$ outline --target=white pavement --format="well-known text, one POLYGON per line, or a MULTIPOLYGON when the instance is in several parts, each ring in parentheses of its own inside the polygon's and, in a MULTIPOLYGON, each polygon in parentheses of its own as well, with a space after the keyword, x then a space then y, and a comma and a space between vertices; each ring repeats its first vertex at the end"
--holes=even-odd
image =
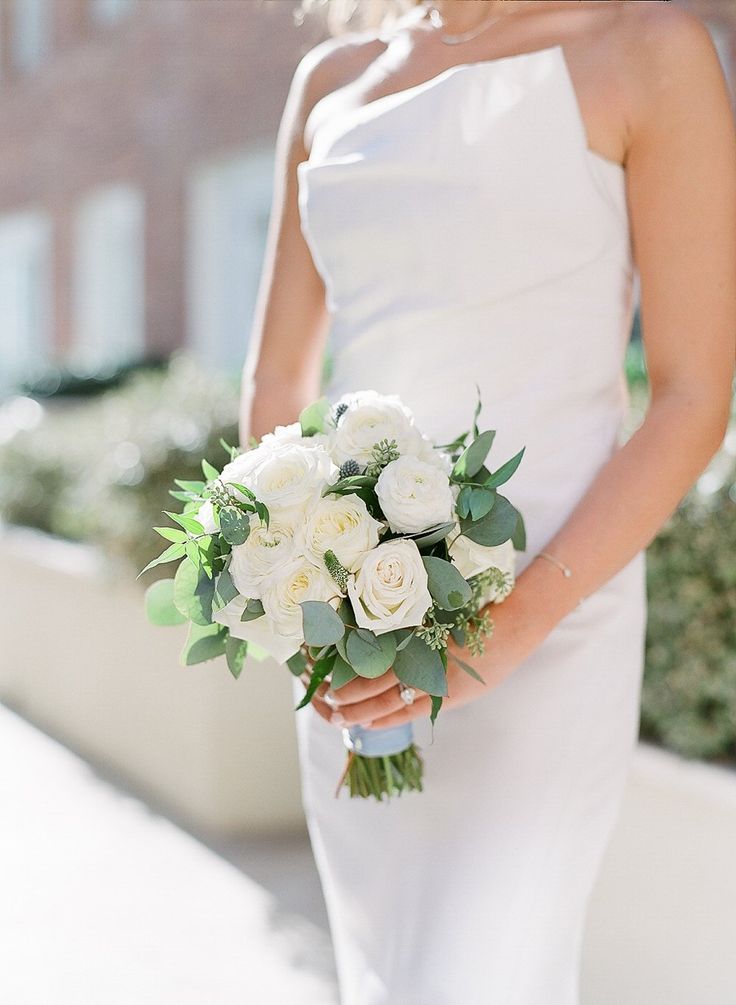
MULTIPOLYGON (((306 836, 247 840, 209 848, 138 799, 98 775, 89 764, 0 704, 0 1003, 16 1005, 336 1005, 334 968, 319 887, 306 836)), ((730 1005, 736 1004, 736 868, 736 772, 681 760, 656 749, 641 746, 636 755, 624 806, 592 901, 585 941, 582 1000, 585 1005, 730 1005)))
POLYGON ((328 939, 323 930, 296 915, 285 915, 271 895, 235 867, 140 801, 99 778, 85 762, 4 707, 0 706, 0 963, 0 1000, 8 1005, 237 1005, 332 1005, 336 1000, 328 939))

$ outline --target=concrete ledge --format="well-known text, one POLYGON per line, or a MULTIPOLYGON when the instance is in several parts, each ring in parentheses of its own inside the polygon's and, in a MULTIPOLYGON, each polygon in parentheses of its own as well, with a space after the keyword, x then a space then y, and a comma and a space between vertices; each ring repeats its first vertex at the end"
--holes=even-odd
POLYGON ((613 836, 591 904, 584 950, 583 1002, 587 1005, 732 1005, 736 1000, 736 864, 736 771, 684 760, 657 748, 641 745, 635 756, 621 817, 613 836))
POLYGON ((303 827, 296 748, 291 674, 274 663, 250 663, 236 682, 222 660, 185 669, 177 660, 186 634, 183 628, 158 629, 146 623, 142 589, 131 576, 109 567, 95 550, 24 530, 8 529, 1 533, 0 604, 0 700, 195 829, 223 836, 303 827))

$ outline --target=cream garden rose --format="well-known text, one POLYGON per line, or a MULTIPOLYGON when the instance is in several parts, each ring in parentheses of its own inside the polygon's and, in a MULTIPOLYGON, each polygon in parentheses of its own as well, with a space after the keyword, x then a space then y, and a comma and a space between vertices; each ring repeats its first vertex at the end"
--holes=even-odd
POLYGON ((515 575, 516 552, 511 541, 492 547, 483 546, 458 533, 458 526, 451 536, 451 542, 448 551, 460 574, 466 579, 486 571, 491 568, 498 568, 505 575, 505 584, 503 588, 491 587, 484 598, 484 602, 501 602, 510 592, 514 585, 515 575))
POLYGON ((372 630, 377 635, 397 629, 419 626, 432 603, 428 587, 427 575, 419 550, 412 540, 398 539, 382 543, 366 554, 356 575, 350 577, 348 581, 348 593, 358 626, 372 630))
POLYGON ((335 405, 347 405, 347 409, 340 418, 336 428, 329 438, 329 450, 334 461, 339 465, 351 458, 363 466, 370 462, 374 445, 383 440, 394 440, 400 453, 416 453, 421 447, 422 437, 415 425, 412 414, 402 403, 398 397, 390 395, 381 395, 374 391, 365 391, 350 395, 345 395, 335 405))
POLYGON ((293 524, 270 521, 268 527, 253 515, 250 520, 251 530, 248 538, 244 544, 233 546, 229 570, 234 583, 240 594, 245 598, 260 599, 264 583, 276 576, 293 560, 297 551, 301 546, 302 534, 293 524))
POLYGON ((286 636, 303 638, 303 621, 300 603, 309 600, 332 602, 336 608, 341 595, 337 586, 327 571, 300 557, 281 570, 278 576, 274 576, 264 588, 261 597, 265 613, 271 620, 277 631, 286 636))
POLYGON ((375 491, 383 512, 392 530, 403 533, 415 533, 452 520, 454 503, 451 487, 447 473, 436 465, 412 456, 403 456, 385 466, 378 478, 375 491))
POLYGON ((309 448, 302 445, 286 441, 272 447, 267 447, 264 459, 253 471, 247 484, 252 489, 259 501, 266 505, 271 514, 288 513, 295 518, 318 500, 326 483, 336 476, 335 467, 326 451, 320 447, 309 448))
POLYGON ((327 550, 332 550, 342 565, 350 571, 355 571, 366 552, 378 545, 380 531, 384 525, 370 515, 364 501, 356 494, 323 497, 308 514, 304 532, 304 542, 307 556, 319 565, 323 563, 323 556, 327 550))

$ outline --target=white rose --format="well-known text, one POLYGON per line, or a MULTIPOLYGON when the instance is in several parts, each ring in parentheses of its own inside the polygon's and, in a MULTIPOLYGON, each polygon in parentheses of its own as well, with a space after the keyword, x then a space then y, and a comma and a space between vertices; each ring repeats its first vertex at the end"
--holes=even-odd
POLYGON ((251 517, 251 529, 249 537, 244 544, 233 546, 231 563, 229 569, 234 583, 240 594, 248 598, 260 598, 263 583, 271 577, 277 575, 293 560, 300 536, 293 525, 271 520, 268 527, 256 518, 251 517))
POLYGON ((348 592, 358 625, 380 634, 396 629, 420 625, 433 602, 428 589, 427 574, 418 549, 413 541, 399 539, 380 544, 365 556, 357 574, 348 580, 348 592))
POLYGON ((268 455, 268 448, 258 447, 248 450, 237 456, 223 467, 219 479, 228 489, 231 495, 242 501, 246 498, 242 493, 235 489, 228 487, 233 483, 240 483, 251 489, 252 474, 268 455))
POLYGON ((273 432, 265 434, 261 439, 261 445, 268 447, 288 442, 307 447, 325 446, 327 438, 324 434, 316 434, 306 438, 302 433, 301 425, 299 421, 283 426, 276 426, 273 432))
POLYGON ((395 441, 399 454, 416 453, 421 445, 422 437, 415 425, 412 413, 405 407, 397 396, 380 395, 374 391, 364 391, 342 397, 335 405, 345 404, 349 407, 340 418, 336 428, 329 438, 329 447, 332 458, 339 465, 352 458, 363 466, 370 462, 374 445, 383 440, 395 441))
POLYGON ((247 601, 242 597, 236 597, 224 608, 213 614, 213 620, 227 627, 233 637, 250 642, 268 652, 277 662, 284 663, 297 652, 303 642, 301 634, 291 637, 281 634, 272 620, 265 614, 258 618, 244 622, 240 620, 247 601))
POLYGON ((303 621, 300 603, 307 600, 328 601, 336 600, 333 606, 337 607, 337 601, 340 595, 338 588, 327 571, 316 566, 305 559, 301 558, 295 560, 264 586, 261 598, 265 612, 271 619, 277 631, 285 636, 293 638, 300 637, 303 642, 303 621))
POLYGON ((194 518, 202 525, 205 534, 212 535, 218 532, 218 528, 216 523, 213 505, 210 500, 206 500, 194 516, 194 518))
POLYGON ((305 546, 308 556, 318 565, 322 564, 325 551, 332 550, 342 565, 350 571, 355 571, 365 553, 377 545, 383 524, 371 516, 362 498, 353 494, 323 497, 308 515, 304 533, 305 546))
POLYGON ((334 480, 335 468, 326 451, 319 447, 309 448, 287 442, 273 447, 267 446, 265 459, 252 472, 248 486, 252 488, 258 500, 267 506, 270 513, 288 512, 295 518, 320 497, 322 490, 329 480, 334 480))
POLYGON ((515 579, 516 552, 510 540, 498 546, 488 547, 474 542, 464 535, 454 536, 449 549, 449 554, 461 574, 466 580, 491 568, 496 568, 504 575, 505 583, 502 588, 491 586, 484 597, 484 602, 500 602, 511 592, 515 579))
POLYGON ((419 459, 436 466, 442 470, 449 476, 453 467, 453 460, 449 453, 434 446, 431 440, 422 436, 422 441, 416 455, 419 459))
POLYGON ((385 466, 378 479, 375 490, 383 512, 391 528, 400 533, 415 533, 453 519, 454 500, 447 473, 435 464, 410 456, 403 456, 385 466))

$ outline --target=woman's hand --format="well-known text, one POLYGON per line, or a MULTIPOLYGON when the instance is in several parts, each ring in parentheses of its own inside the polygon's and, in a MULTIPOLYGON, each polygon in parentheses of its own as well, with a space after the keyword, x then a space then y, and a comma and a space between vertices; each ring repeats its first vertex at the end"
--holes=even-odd
MULTIPOLYGON (((466 648, 457 646, 450 638, 447 671, 448 694, 443 701, 442 709, 462 706, 490 691, 509 675, 528 652, 534 649, 546 632, 540 635, 537 624, 533 626, 521 616, 521 586, 517 587, 501 605, 491 605, 488 609, 494 623, 493 635, 486 640, 486 653, 480 657, 473 657, 466 648), (483 679, 484 683, 479 682, 459 666, 454 656, 471 666, 483 679)), ((311 703, 322 718, 339 728, 360 724, 375 729, 386 728, 431 715, 431 697, 417 688, 414 703, 406 705, 400 695, 400 680, 390 671, 375 679, 356 678, 333 693, 326 682, 319 686, 311 703)), ((301 679, 308 682, 308 671, 301 679)))

